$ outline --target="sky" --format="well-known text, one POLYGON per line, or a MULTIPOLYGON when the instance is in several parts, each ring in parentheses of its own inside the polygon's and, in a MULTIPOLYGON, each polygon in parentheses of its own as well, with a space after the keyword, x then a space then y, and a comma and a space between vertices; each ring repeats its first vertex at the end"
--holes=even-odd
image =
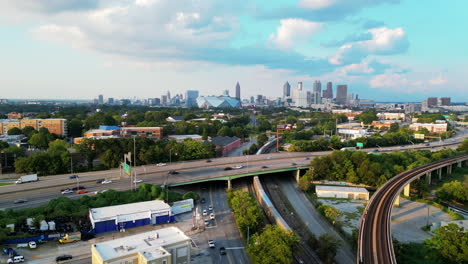
POLYGON ((421 101, 430 96, 450 96, 454 102, 468 102, 468 56, 465 12, 468 8, 468 1, 462 0, 443 1, 437 0, 254 0, 250 1, 212 0, 24 0, 14 1, 0 0, 0 98, 21 99, 91 99, 102 93, 105 98, 145 98, 158 97, 170 90, 171 94, 182 93, 189 89, 199 90, 201 95, 218 95, 228 88, 233 96, 236 83, 240 82, 242 99, 261 94, 271 98, 282 96, 283 85, 287 80, 294 89, 301 80, 306 89, 312 89, 314 80, 320 80, 323 88, 328 80, 335 84, 347 84, 349 93, 359 94, 359 98, 381 101, 421 101))

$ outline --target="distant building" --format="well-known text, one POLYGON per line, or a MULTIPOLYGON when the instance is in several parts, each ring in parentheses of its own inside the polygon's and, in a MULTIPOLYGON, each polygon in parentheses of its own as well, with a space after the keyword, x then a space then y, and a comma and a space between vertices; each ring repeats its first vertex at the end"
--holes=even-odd
POLYGON ((447 106, 451 104, 451 98, 449 97, 444 97, 440 98, 440 105, 445 106, 447 106))
POLYGON ((108 98, 107 103, 112 105, 113 103, 114 105, 114 98, 108 98))
POLYGON ((253 104, 255 103, 255 98, 256 97, 252 96, 250 98, 250 103, 253 104))
POLYGON ((291 88, 289 82, 286 82, 283 86, 283 98, 286 98, 291 96, 291 88))
POLYGON ((347 85, 337 85, 336 103, 339 104, 346 104, 347 98, 347 85))
POLYGON ((241 99, 240 90, 240 86, 238 81, 235 88, 236 95, 236 99, 240 101, 241 99))
POLYGON ((168 105, 168 100, 167 95, 162 95, 161 98, 161 104, 165 106, 166 105, 168 105))
POLYGON ((319 104, 323 103, 321 101, 322 90, 321 87, 321 83, 319 80, 315 80, 317 81, 314 81, 312 93, 311 103, 314 104, 319 104))
POLYGON ((167 102, 170 103, 172 98, 171 95, 170 91, 167 91, 167 102))
POLYGON ((229 97, 229 89, 228 91, 227 89, 223 91, 223 96, 229 97))
POLYGON ((98 104, 104 104, 104 99, 102 94, 98 96, 98 104))
POLYGON ((182 142, 187 139, 190 139, 195 141, 199 141, 199 142, 203 141, 202 137, 201 135, 194 134, 190 135, 171 135, 167 137, 172 140, 173 139, 177 141, 178 142, 182 142))
POLYGON ((149 138, 155 140, 161 140, 163 136, 163 128, 161 127, 122 127, 121 130, 121 136, 124 137, 139 136, 149 138))
POLYGON ((235 137, 230 137, 226 136, 224 137, 218 136, 212 138, 211 143, 215 145, 216 147, 217 152, 221 154, 223 156, 225 156, 235 148, 239 147, 241 145, 241 141, 239 138, 235 137))
POLYGON ((186 92, 185 103, 186 101, 186 106, 190 108, 191 107, 197 107, 197 99, 199 96, 199 91, 197 90, 187 90, 186 92))
POLYGON ((326 98, 332 99, 333 97, 333 95, 332 82, 327 82, 327 85, 326 90, 323 90, 323 96, 321 97, 326 98))
POLYGON ((433 107, 437 106, 438 101, 437 98, 438 97, 428 97, 427 100, 427 107, 433 107))
POLYGON ((292 93, 292 99, 294 106, 299 107, 305 108, 308 107, 309 103, 307 99, 307 91, 303 90, 303 87, 302 82, 298 82, 298 84, 297 89, 293 90, 292 93))
POLYGON ((214 108, 239 108, 241 105, 240 101, 235 98, 234 98, 227 96, 202 96, 197 98, 197 103, 199 108, 205 108, 203 109, 214 108))
POLYGON ((406 115, 403 113, 391 113, 385 112, 383 113, 377 113, 377 117, 382 120, 400 120, 405 121, 406 115))
POLYGON ((129 263, 134 264, 190 264, 191 260, 191 238, 185 235, 179 228, 173 226, 143 233, 110 240, 92 245, 91 250, 92 264, 125 264, 129 263))
POLYGON ((354 128, 339 128, 338 131, 338 135, 343 136, 347 138, 355 139, 361 137, 366 137, 371 135, 372 134, 368 132, 367 129, 358 128, 352 129, 354 128))
POLYGON ((367 189, 358 187, 350 187, 332 186, 316 185, 316 191, 317 197, 335 198, 356 199, 369 200, 369 192, 367 189))
POLYGON ((66 136, 68 132, 67 121, 66 119, 19 119, 21 120, 15 119, 5 119, 0 121, 0 134, 6 135, 9 130, 14 127, 21 129, 25 128, 25 127, 29 126, 33 127, 37 131, 41 128, 47 128, 49 132, 58 135, 62 136, 66 136))
POLYGON ((422 128, 426 128, 430 133, 442 133, 447 132, 447 123, 440 124, 424 123, 414 123, 409 125, 409 129, 416 131, 418 131, 422 129, 422 128))
POLYGON ((7 114, 8 119, 22 119, 23 117, 24 116, 20 113, 15 112, 11 112, 7 114))

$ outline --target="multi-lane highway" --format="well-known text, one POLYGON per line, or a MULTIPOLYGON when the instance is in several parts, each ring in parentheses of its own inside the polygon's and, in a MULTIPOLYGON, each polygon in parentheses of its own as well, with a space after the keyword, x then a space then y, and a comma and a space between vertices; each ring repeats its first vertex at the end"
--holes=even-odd
POLYGON ((358 263, 379 263, 392 264, 396 263, 392 240, 390 224, 391 211, 396 198, 404 187, 406 185, 415 179, 429 172, 446 166, 452 164, 456 164, 460 161, 464 161, 468 160, 468 155, 463 155, 457 157, 444 160, 425 165, 402 173, 392 178, 388 181, 373 195, 366 208, 362 216, 358 240, 358 246, 357 259, 358 263))

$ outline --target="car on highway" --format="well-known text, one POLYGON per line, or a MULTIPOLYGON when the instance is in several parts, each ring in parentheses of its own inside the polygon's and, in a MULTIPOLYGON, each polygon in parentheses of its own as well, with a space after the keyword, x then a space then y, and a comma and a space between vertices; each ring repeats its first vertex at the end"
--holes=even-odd
POLYGON ((102 184, 109 184, 113 182, 110 180, 105 180, 100 183, 102 184))
POLYGON ((203 216, 207 216, 207 211, 205 208, 202 213, 203 216))
POLYGON ((210 248, 215 248, 215 241, 213 240, 208 240, 208 244, 210 248))
POLYGON ((159 167, 160 167, 168 165, 165 163, 159 163, 155 165, 159 167))
POLYGON ((79 194, 84 194, 89 192, 86 190, 77 190, 76 193, 79 194))
POLYGON ((291 165, 293 166, 297 165, 297 164, 293 162, 291 165))
POLYGON ((23 199, 18 199, 14 201, 14 204, 18 204, 25 203, 29 200, 23 199))
POLYGON ((72 259, 73 258, 72 255, 64 254, 66 255, 61 255, 56 257, 56 262, 58 262, 72 259))
POLYGON ((264 165, 260 167, 264 169, 265 168, 270 168, 268 166, 264 165))
POLYGON ((211 204, 208 209, 210 211, 214 210, 213 209, 213 206, 211 204))
POLYGON ((214 213, 211 213, 210 215, 210 219, 213 220, 215 219, 215 217, 214 213))
POLYGON ((267 159, 272 159, 272 156, 268 156, 267 159))
POLYGON ((232 167, 234 169, 241 169, 245 167, 242 165, 237 165, 232 167))
POLYGON ((92 192, 95 194, 108 192, 107 191, 109 190, 99 190, 97 191, 92 192))
POLYGON ((70 189, 66 189, 61 192, 62 195, 67 194, 74 193, 74 191, 70 189))
POLYGON ((306 157, 305 160, 310 160, 310 157, 306 157))
POLYGON ((219 249, 220 255, 226 255, 226 251, 225 247, 220 247, 219 249))
POLYGON ((97 178, 96 183, 101 183, 106 180, 104 179, 98 179, 97 178))
POLYGON ((140 183, 144 181, 141 179, 136 179, 132 182, 136 183, 140 183))
POLYGON ((173 175, 179 174, 179 172, 172 170, 168 172, 168 174, 173 175))
POLYGON ((80 177, 77 175, 72 175, 68 177, 70 178, 68 179, 75 179, 80 177))
POLYGON ((205 203, 205 198, 201 198, 200 202, 203 203, 205 203))
POLYGON ((75 191, 79 190, 83 190, 87 188, 83 186, 79 186, 71 188, 71 190, 75 191))
POLYGON ((224 169, 225 171, 234 169, 231 167, 225 167, 224 169))
POLYGON ((209 159, 205 161, 207 162, 208 163, 212 162, 213 161, 209 159))

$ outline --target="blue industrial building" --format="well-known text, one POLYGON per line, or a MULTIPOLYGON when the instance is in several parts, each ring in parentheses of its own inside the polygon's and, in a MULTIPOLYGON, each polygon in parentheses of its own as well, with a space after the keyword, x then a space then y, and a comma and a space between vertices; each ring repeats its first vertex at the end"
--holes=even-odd
POLYGON ((159 200, 112 206, 90 209, 89 215, 91 223, 96 234, 99 233, 119 230, 151 224, 155 225, 159 224, 168 223, 174 221, 174 217, 171 212, 171 207, 163 201, 159 200))

